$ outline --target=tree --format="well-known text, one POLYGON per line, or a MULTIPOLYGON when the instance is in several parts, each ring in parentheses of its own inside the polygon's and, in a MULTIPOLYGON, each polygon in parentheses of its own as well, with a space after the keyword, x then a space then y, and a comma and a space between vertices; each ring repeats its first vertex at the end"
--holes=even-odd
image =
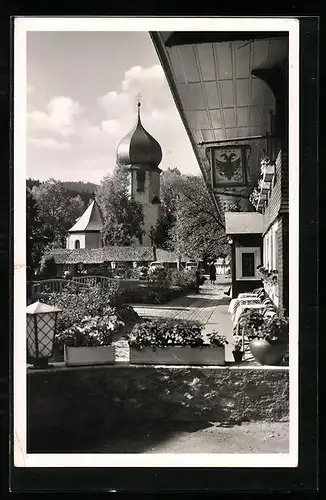
POLYGON ((30 189, 26 186, 26 238, 27 260, 28 279, 32 277, 40 260, 46 246, 47 240, 42 233, 41 222, 39 218, 35 199, 30 189))
POLYGON ((167 170, 162 172, 160 181, 161 185, 160 195, 161 207, 157 224, 153 232, 153 242, 160 248, 169 249, 171 245, 170 242, 170 233, 172 228, 176 221, 176 212, 177 202, 183 178, 180 171, 176 168, 168 168, 167 170))
POLYGON ((171 225, 170 232, 170 240, 166 243, 180 254, 185 254, 191 258, 206 260, 216 258, 221 254, 229 254, 229 247, 227 243, 224 227, 208 192, 204 181, 202 177, 194 176, 186 176, 182 175, 178 181, 176 190, 178 193, 175 208, 175 222, 171 225))
POLYGON ((102 235, 105 245, 129 246, 133 244, 135 237, 138 241, 143 233, 142 227, 143 221, 143 210, 141 204, 131 198, 128 191, 129 187, 129 174, 124 168, 116 167, 112 175, 106 176, 102 181, 96 193, 96 200, 101 210, 103 219, 103 228, 102 235))
POLYGON ((49 243, 55 241, 64 246, 64 244, 68 229, 73 225, 77 217, 81 216, 84 209, 84 204, 80 196, 78 195, 71 198, 65 189, 62 182, 51 179, 37 186, 33 187, 31 193, 35 199, 39 225, 42 236, 48 239, 49 243))

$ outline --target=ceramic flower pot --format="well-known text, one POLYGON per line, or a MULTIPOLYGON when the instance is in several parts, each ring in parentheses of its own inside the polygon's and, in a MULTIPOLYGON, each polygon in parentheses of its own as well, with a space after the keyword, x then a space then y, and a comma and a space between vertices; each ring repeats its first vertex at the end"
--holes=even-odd
POLYGON ((251 352, 253 356, 257 361, 263 365, 277 365, 281 362, 286 349, 287 345, 278 343, 272 344, 264 339, 252 339, 249 344, 251 352))
POLYGON ((233 351, 232 351, 235 362, 241 362, 244 354, 243 351, 235 350, 233 351))

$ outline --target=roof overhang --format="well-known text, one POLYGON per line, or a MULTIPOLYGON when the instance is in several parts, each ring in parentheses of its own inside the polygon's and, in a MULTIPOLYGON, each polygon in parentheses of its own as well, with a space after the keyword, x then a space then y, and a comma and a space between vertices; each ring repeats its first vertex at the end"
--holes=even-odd
POLYGON ((263 214, 256 212, 225 212, 226 232, 227 235, 254 234, 263 234, 263 214))
POLYGON ((288 45, 288 32, 201 32, 151 32, 150 34, 160 60, 177 107, 187 133, 206 184, 224 224, 224 213, 228 208, 229 203, 239 202, 241 211, 250 209, 249 198, 260 171, 260 159, 266 155, 269 145, 269 140, 260 138, 272 133, 272 119, 270 115, 275 114, 276 106, 275 94, 266 81, 266 69, 285 66, 287 69, 288 45), (223 189, 219 192, 213 191, 211 183, 211 167, 206 148, 215 144, 236 145, 239 138, 249 138, 238 144, 248 144, 252 150, 248 162, 248 185, 244 188, 223 189))

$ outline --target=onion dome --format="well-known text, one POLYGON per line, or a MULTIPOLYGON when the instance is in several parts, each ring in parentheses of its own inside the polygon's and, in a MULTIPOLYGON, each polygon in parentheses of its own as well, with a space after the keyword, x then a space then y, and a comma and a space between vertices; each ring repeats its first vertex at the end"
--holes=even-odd
POLYGON ((125 137, 121 141, 117 149, 117 163, 121 166, 128 166, 149 169, 156 169, 162 160, 162 150, 159 144, 144 128, 141 122, 140 115, 140 102, 138 102, 138 118, 137 123, 133 130, 125 137))

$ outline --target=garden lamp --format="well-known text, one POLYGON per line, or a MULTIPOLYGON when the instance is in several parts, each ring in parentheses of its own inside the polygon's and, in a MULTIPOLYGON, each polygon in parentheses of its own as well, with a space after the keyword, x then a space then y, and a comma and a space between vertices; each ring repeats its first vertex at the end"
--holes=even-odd
POLYGON ((33 362, 34 368, 44 368, 48 367, 48 359, 52 357, 55 331, 56 327, 57 316, 61 309, 37 301, 37 302, 31 304, 26 308, 27 322, 27 342, 28 356, 33 362))

